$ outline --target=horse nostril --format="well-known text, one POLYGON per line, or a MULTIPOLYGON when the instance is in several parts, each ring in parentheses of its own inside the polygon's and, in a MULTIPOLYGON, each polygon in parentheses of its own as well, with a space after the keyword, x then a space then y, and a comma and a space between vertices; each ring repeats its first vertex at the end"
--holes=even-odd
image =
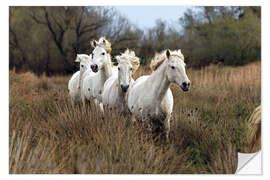
POLYGON ((127 91, 129 87, 129 85, 125 86, 124 85, 120 85, 121 88, 123 92, 127 92, 127 91))
POLYGON ((191 83, 189 82, 188 82, 188 86, 189 88, 191 83))
POLYGON ((182 84, 183 87, 186 87, 187 85, 186 81, 185 83, 184 81, 182 84))

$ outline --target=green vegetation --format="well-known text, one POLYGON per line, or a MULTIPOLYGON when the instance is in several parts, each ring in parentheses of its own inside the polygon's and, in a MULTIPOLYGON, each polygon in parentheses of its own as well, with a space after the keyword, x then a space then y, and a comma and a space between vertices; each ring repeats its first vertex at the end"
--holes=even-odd
POLYGON ((137 56, 139 56, 142 64, 147 64, 154 55, 154 53, 168 48, 173 49, 182 49, 186 62, 190 66, 199 68, 211 64, 220 64, 236 66, 247 64, 253 61, 260 59, 261 43, 261 7, 240 7, 236 6, 232 7, 226 7, 197 7, 196 11, 191 9, 186 12, 183 17, 179 17, 179 22, 173 25, 161 20, 157 20, 155 27, 143 31, 135 25, 130 23, 129 20, 122 16, 113 8, 101 7, 10 7, 9 32, 10 36, 9 47, 10 52, 9 57, 10 69, 16 68, 16 71, 31 71, 39 75, 45 72, 46 75, 63 74, 70 74, 78 69, 74 62, 77 53, 82 53, 89 54, 92 50, 89 43, 91 39, 97 39, 101 36, 106 36, 112 43, 112 57, 122 52, 127 48, 135 50, 137 56))
POLYGON ((211 63, 222 63, 226 65, 243 65, 258 59, 260 59, 261 43, 261 30, 260 7, 203 7, 201 11, 197 13, 190 11, 186 12, 181 21, 184 25, 185 32, 184 37, 186 39, 185 44, 183 44, 184 53, 189 59, 191 65, 199 67, 203 65, 207 65, 211 63))

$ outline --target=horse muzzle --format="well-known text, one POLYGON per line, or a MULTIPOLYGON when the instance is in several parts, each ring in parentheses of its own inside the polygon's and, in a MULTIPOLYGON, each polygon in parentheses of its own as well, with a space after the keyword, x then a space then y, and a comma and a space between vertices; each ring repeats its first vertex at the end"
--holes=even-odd
POLYGON ((98 65, 96 64, 92 64, 91 67, 92 71, 96 73, 97 71, 98 73, 98 65))
POLYGON ((191 83, 189 82, 183 82, 180 86, 181 88, 184 92, 189 90, 190 88, 191 83))

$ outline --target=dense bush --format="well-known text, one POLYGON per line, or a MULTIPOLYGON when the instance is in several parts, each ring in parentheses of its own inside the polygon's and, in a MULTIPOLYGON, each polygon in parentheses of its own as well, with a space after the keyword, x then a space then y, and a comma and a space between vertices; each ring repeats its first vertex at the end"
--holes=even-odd
POLYGON ((185 29, 185 46, 184 50, 185 55, 189 57, 189 60, 192 66, 196 66, 198 67, 212 63, 216 63, 220 62, 226 65, 244 65, 260 58, 261 45, 260 34, 260 15, 253 12, 251 8, 244 8, 240 9, 236 7, 224 9, 224 7, 205 7, 202 11, 197 14, 189 10, 181 20, 183 22, 185 29))

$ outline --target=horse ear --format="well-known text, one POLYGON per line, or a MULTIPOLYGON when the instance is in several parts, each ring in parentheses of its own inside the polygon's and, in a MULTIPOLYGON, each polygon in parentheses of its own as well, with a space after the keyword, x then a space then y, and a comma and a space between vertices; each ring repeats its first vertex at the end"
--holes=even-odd
POLYGON ((95 47, 98 46, 98 43, 95 39, 94 44, 95 47))
POLYGON ((92 61, 93 58, 93 53, 90 53, 89 56, 92 61))
POLYGON ((166 51, 166 55, 169 60, 170 54, 170 50, 168 48, 166 51))
POLYGON ((97 45, 97 44, 96 40, 94 40, 90 42, 91 45, 94 49, 97 45))
POLYGON ((80 62, 79 54, 78 56, 77 54, 75 61, 76 62, 80 62))
POLYGON ((92 46, 94 49, 94 45, 93 41, 90 41, 91 48, 92 46))
POLYGON ((119 64, 121 60, 120 56, 118 56, 114 57, 116 58, 118 64, 119 64))

